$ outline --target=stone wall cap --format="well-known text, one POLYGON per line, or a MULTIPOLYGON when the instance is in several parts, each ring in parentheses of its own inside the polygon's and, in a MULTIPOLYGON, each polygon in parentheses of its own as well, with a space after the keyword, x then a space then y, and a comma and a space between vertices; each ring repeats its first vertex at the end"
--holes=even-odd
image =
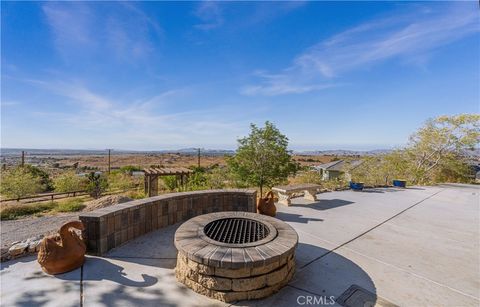
POLYGON ((298 243, 298 236, 294 229, 286 223, 275 218, 250 212, 227 211, 206 214, 195 217, 182 224, 177 230, 175 234, 174 243, 179 253, 196 262, 211 266, 223 268, 259 267, 279 260, 293 253, 298 243), (203 229, 210 222, 225 218, 244 218, 256 220, 275 227, 274 235, 258 241, 253 244, 228 244, 215 241, 204 236, 203 229))
POLYGON ((216 195, 218 196, 223 195, 243 193, 247 195, 251 195, 256 193, 256 190, 252 189, 217 189, 213 190, 209 190, 193 191, 185 192, 169 193, 151 197, 147 198, 134 200, 119 204, 103 208, 88 212, 84 212, 79 215, 79 217, 95 217, 100 218, 123 210, 128 209, 134 210, 142 207, 147 204, 158 201, 178 200, 178 199, 190 197, 194 196, 209 195, 216 195))

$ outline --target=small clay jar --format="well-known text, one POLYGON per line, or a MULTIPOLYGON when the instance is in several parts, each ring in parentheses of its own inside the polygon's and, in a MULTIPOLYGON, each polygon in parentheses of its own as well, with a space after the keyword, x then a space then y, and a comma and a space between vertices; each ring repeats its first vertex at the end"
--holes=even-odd
POLYGON ((275 217, 276 213, 276 207, 274 203, 274 195, 272 191, 269 191, 266 195, 266 197, 262 198, 262 197, 258 199, 257 208, 257 212, 260 214, 271 216, 271 217, 275 217))

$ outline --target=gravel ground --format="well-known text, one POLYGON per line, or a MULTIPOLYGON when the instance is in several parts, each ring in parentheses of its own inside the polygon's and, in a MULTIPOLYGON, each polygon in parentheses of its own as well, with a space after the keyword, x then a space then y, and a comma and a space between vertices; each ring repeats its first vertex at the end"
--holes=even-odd
POLYGON ((15 220, 0 221, 1 235, 1 249, 8 248, 14 241, 21 241, 35 236, 41 234, 46 235, 58 231, 58 230, 62 224, 70 220, 78 220, 78 213, 71 213, 59 214, 52 216, 36 217, 32 217, 15 220))

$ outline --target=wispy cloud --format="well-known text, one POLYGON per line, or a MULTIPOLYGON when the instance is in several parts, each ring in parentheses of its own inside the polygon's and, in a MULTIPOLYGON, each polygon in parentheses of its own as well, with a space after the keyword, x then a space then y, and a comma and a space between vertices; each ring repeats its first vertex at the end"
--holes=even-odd
POLYGON ((96 54, 107 56, 115 55, 118 59, 127 60, 131 57, 136 58, 146 55, 154 51, 154 46, 150 39, 162 36, 163 31, 158 23, 135 5, 130 3, 123 3, 117 4, 113 7, 107 3, 98 3, 92 4, 85 2, 47 2, 42 6, 47 22, 51 29, 54 39, 55 47, 64 58, 68 59, 73 56, 96 54))
POLYGON ((13 106, 20 105, 20 102, 16 101, 10 101, 12 100, 4 101, 2 100, 0 104, 2 108, 3 107, 11 107, 13 106))
POLYGON ((474 33, 479 33, 480 25, 478 17, 478 9, 469 4, 462 3, 453 5, 444 5, 436 9, 420 9, 415 5, 415 14, 409 13, 397 14, 362 24, 333 36, 309 48, 295 58, 290 66, 278 73, 258 73, 254 74, 259 78, 259 84, 246 86, 242 89, 242 93, 248 95, 275 95, 303 93, 330 87, 337 78, 353 70, 371 66, 388 59, 399 57, 415 62, 415 58, 421 59, 423 64, 428 54, 436 48, 451 43, 474 33))
POLYGON ((255 2, 253 13, 247 17, 243 22, 245 26, 255 25, 259 23, 264 23, 272 21, 272 20, 283 16, 304 6, 309 3, 306 1, 280 1, 273 3, 269 1, 263 2, 255 2))
POLYGON ((227 135, 239 135, 248 124, 244 119, 238 119, 227 114, 239 114, 222 108, 205 109, 207 108, 194 109, 184 112, 173 112, 168 110, 168 106, 180 103, 182 97, 188 95, 187 90, 181 89, 167 90, 152 96, 130 101, 123 98, 112 97, 93 90, 78 81, 43 81, 24 79, 22 81, 46 90, 58 97, 59 100, 68 105, 69 112, 56 112, 38 111, 34 112, 34 117, 54 120, 60 126, 66 126, 77 131, 84 131, 91 136, 91 140, 86 140, 89 146, 101 145, 122 146, 149 146, 153 147, 166 144, 175 145, 192 144, 192 140, 197 140, 198 143, 208 144, 208 139, 212 142, 225 143, 231 142, 227 135))
MULTIPOLYGON (((236 29, 248 27, 257 25, 261 23, 266 23, 271 21, 276 18, 283 16, 301 7, 305 6, 308 2, 304 1, 280 1, 273 4, 270 2, 255 2, 250 5, 245 7, 249 8, 245 15, 241 18, 229 21, 230 28, 236 29)), ((226 23, 224 16, 226 12, 224 12, 230 8, 228 2, 212 1, 201 1, 196 7, 193 13, 201 22, 193 26, 203 31, 207 31, 221 27, 226 23)))
POLYGON ((300 94, 316 90, 321 90, 338 86, 338 84, 330 83, 325 82, 321 84, 305 83, 300 80, 296 80, 292 79, 288 72, 283 74, 268 74, 258 70, 254 75, 264 80, 264 82, 260 85, 255 85, 247 86, 242 89, 242 93, 245 95, 258 95, 273 96, 285 94, 300 94))
POLYGON ((201 1, 197 7, 194 12, 194 15, 200 19, 201 23, 195 25, 195 28, 206 31, 216 28, 222 25, 224 22, 222 10, 219 2, 211 1, 201 1))

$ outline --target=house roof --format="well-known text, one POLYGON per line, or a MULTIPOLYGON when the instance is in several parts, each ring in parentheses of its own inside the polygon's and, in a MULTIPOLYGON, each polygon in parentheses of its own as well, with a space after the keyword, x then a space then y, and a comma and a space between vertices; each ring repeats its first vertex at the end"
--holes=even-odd
POLYGON ((356 160, 349 162, 348 162, 344 160, 337 160, 339 161, 334 161, 316 166, 313 167, 318 170, 321 169, 331 171, 337 171, 341 172, 345 171, 346 166, 350 169, 352 169, 357 167, 364 161, 360 160, 356 160))
POLYGON ((319 169, 327 170, 342 171, 344 166, 345 162, 344 160, 337 160, 339 161, 334 161, 327 163, 322 164, 314 167, 314 168, 319 169))

